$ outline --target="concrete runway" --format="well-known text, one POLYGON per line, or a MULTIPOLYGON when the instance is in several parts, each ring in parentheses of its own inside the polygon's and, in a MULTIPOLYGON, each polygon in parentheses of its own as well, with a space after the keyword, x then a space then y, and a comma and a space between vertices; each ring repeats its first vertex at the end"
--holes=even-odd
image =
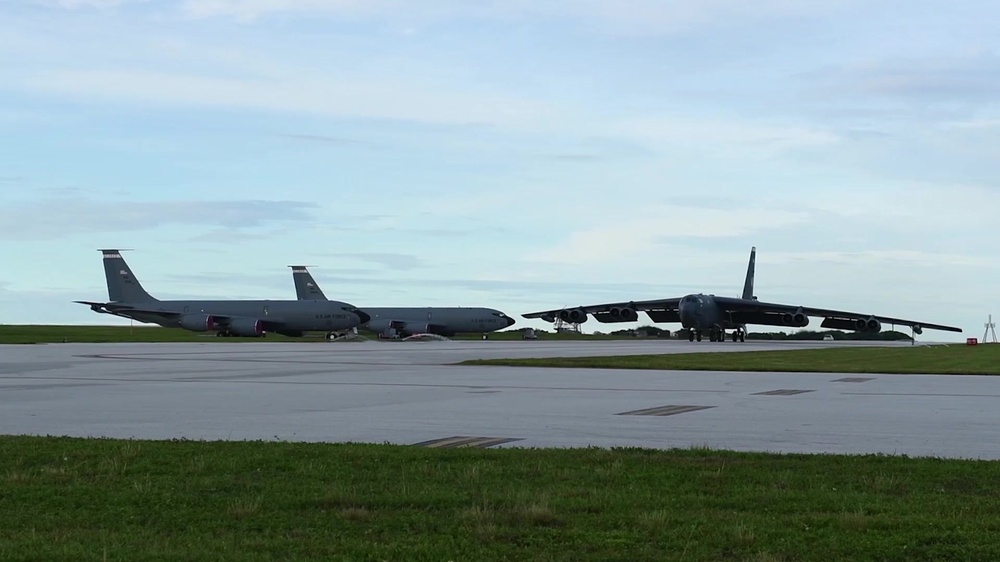
POLYGON ((538 357, 783 349, 856 345, 830 342, 762 342, 730 343, 659 341, 556 342, 524 341, 110 344, 0 345, 0 434, 17 434, 163 438, 384 442, 403 444, 537 447, 630 446, 665 448, 697 445, 746 451, 868 453, 1000 459, 1000 378, 986 376, 754 373, 469 367, 447 365, 465 359, 495 357, 538 357))

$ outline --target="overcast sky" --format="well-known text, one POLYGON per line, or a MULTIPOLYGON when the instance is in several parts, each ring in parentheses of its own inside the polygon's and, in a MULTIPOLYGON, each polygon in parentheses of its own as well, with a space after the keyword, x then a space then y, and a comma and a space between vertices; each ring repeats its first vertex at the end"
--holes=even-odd
POLYGON ((4 0, 0 10, 0 323, 107 323, 72 299, 107 299, 98 247, 134 248, 125 257, 148 290, 157 297, 295 298, 289 264, 308 264, 327 295, 362 306, 480 305, 500 308, 530 326, 519 314, 568 305, 679 296, 692 291, 739 294, 750 246, 758 246, 757 295, 762 300, 862 311, 962 326, 967 334, 924 336, 933 340, 982 335, 984 320, 1000 302, 997 218, 1000 207, 1000 9, 995 2, 727 0, 4 0))

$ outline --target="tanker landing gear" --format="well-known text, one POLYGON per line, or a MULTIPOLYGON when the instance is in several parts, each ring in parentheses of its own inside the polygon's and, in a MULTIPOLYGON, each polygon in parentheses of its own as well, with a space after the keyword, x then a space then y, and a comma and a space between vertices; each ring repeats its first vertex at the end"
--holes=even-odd
MULTIPOLYGON (((216 332, 216 337, 240 337, 228 330, 221 330, 216 332)), ((258 337, 262 338, 266 337, 266 333, 261 333, 258 337)))
POLYGON ((743 328, 739 328, 733 332, 732 337, 732 341, 735 342, 739 341, 740 342, 746 342, 746 332, 743 328))
POLYGON ((694 329, 689 329, 688 331, 689 341, 693 342, 693 341, 697 340, 698 342, 702 341, 702 335, 700 330, 694 329))

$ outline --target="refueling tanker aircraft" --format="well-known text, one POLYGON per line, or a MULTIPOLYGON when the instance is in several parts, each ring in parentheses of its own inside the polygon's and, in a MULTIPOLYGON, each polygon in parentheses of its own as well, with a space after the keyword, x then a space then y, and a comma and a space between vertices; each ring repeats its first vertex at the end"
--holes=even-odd
MULTIPOLYGON (((485 340, 487 333, 506 328, 517 321, 499 310, 479 307, 363 307, 364 312, 371 318, 362 326, 366 329, 390 337, 397 335, 404 337, 420 334, 430 334, 451 337, 459 333, 482 333, 485 340)), ((307 266, 295 265, 290 266, 298 300, 326 301, 326 297, 308 270, 307 266)))
POLYGON ((883 324, 909 326, 915 334, 921 334, 923 328, 954 332, 962 332, 960 328, 874 315, 781 304, 761 302, 753 295, 756 247, 752 247, 742 296, 738 298, 699 293, 673 298, 592 305, 530 313, 521 316, 531 319, 539 318, 551 323, 560 320, 572 323, 584 323, 590 314, 601 323, 629 322, 638 320, 638 312, 645 312, 654 323, 680 323, 687 332, 689 341, 701 341, 704 333, 708 333, 710 341, 724 342, 726 338, 726 330, 733 330, 731 337, 733 342, 744 342, 747 334, 746 324, 802 328, 808 326, 810 316, 824 317, 821 328, 878 333, 883 324))
POLYGON ((157 324, 164 327, 176 327, 195 332, 215 331, 218 337, 261 337, 270 332, 298 338, 310 331, 324 331, 329 334, 336 330, 347 330, 368 322, 371 317, 353 305, 339 301, 257 300, 157 300, 145 291, 121 255, 120 250, 106 249, 102 251, 109 298, 109 302, 73 301, 88 306, 95 312, 133 319, 140 322, 157 324))

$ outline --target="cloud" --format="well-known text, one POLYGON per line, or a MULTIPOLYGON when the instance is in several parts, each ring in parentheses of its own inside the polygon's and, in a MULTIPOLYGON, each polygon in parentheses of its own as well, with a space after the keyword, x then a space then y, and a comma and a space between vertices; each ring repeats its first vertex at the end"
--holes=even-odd
POLYGON ((935 59, 905 59, 885 62, 854 70, 854 86, 863 93, 911 100, 938 101, 958 101, 993 104, 1000 95, 1000 57, 992 55, 935 59))
POLYGON ((583 163, 590 162, 596 162, 603 159, 602 155, 592 154, 575 154, 567 153, 565 154, 555 154, 548 157, 554 160, 572 162, 579 162, 583 163))
POLYGON ((658 247, 671 240, 690 238, 720 238, 745 236, 758 230, 781 228, 805 223, 810 217, 809 213, 762 208, 724 209, 674 205, 676 206, 646 206, 635 210, 631 217, 628 213, 623 214, 624 220, 608 223, 597 221, 597 225, 575 230, 554 245, 529 252, 526 261, 568 265, 600 265, 604 267, 624 265, 635 259, 647 259, 649 255, 664 255, 658 247))
POLYGON ((43 114, 22 109, 9 109, 0 107, 0 125, 19 125, 29 123, 33 121, 38 122, 44 121, 45 117, 43 114))
POLYGON ((928 57, 896 57, 845 64, 822 65, 796 77, 801 89, 799 106, 813 115, 823 118, 832 124, 844 121, 866 123, 879 122, 883 131, 887 125, 907 125, 916 123, 918 127, 926 127, 929 122, 948 126, 958 121, 973 121, 983 118, 976 113, 993 107, 1000 94, 1000 56, 991 53, 928 57))
POLYGON ((377 264, 391 270, 412 270, 427 266, 425 260, 410 254, 390 253, 362 252, 360 253, 332 253, 324 255, 337 258, 351 258, 365 262, 377 264))
POLYGON ((414 80, 407 82, 391 78, 369 79, 347 76, 326 77, 314 71, 297 71, 273 72, 263 69, 253 78, 240 78, 127 69, 42 70, 25 78, 24 86, 39 91, 71 95, 75 97, 147 105, 152 103, 194 107, 240 108, 276 112, 292 112, 332 117, 391 119, 424 123, 467 125, 471 123, 487 123, 512 127, 534 127, 542 123, 549 123, 563 110, 533 100, 474 90, 471 86, 449 89, 414 80))
POLYGON ((527 0, 483 0, 475 2, 449 0, 415 3, 402 0, 184 0, 180 8, 186 16, 194 18, 226 17, 248 22, 275 15, 325 16, 343 19, 391 21, 410 25, 404 28, 412 34, 413 26, 447 23, 460 20, 497 21, 511 23, 569 21, 605 32, 633 35, 651 35, 688 32, 692 27, 737 23, 744 24, 779 18, 821 16, 867 3, 860 0, 838 0, 819 4, 790 0, 763 0, 749 4, 740 0, 549 0, 542 2, 527 0))
POLYGON ((147 3, 150 0, 34 0, 38 4, 72 10, 92 8, 95 9, 108 9, 126 5, 147 3))
MULTIPOLYGON (((644 143, 645 139, 613 136, 613 126, 624 127, 623 123, 611 122, 611 128, 604 123, 593 125, 590 131, 580 130, 582 138, 565 141, 561 147, 556 151, 548 146, 536 156, 541 159, 554 161, 588 163, 598 163, 607 162, 618 159, 634 159, 646 157, 660 157, 659 153, 649 149, 644 143)), ((584 120, 580 116, 579 123, 584 120)))
POLYGON ((358 142, 351 139, 324 135, 306 134, 280 134, 275 136, 285 139, 302 142, 341 146, 355 144, 358 142))
POLYGON ((876 224, 890 232, 919 240, 933 240, 939 237, 960 235, 970 228, 986 228, 995 223, 995 209, 1000 208, 1000 190, 994 187, 946 182, 940 184, 915 181, 896 181, 891 185, 880 185, 870 181, 855 185, 846 185, 840 190, 805 191, 788 193, 787 204, 800 205, 804 208, 830 213, 828 223, 835 224, 837 220, 844 221, 843 228, 847 229, 863 223, 876 224))
POLYGON ((463 236, 467 236, 473 234, 498 233, 505 233, 509 230, 501 226, 487 225, 482 225, 478 227, 471 227, 464 229, 455 228, 451 229, 445 228, 414 228, 392 229, 399 232, 428 236, 428 237, 456 239, 463 236))
POLYGON ((220 244, 224 245, 241 244, 256 240, 259 241, 272 239, 295 232, 301 231, 303 227, 295 221, 291 221, 290 225, 282 227, 244 229, 231 226, 216 228, 188 238, 186 242, 202 244, 220 244))
POLYGON ((783 125, 764 122, 756 123, 739 119, 730 120, 679 118, 664 116, 646 116, 642 118, 619 121, 610 132, 634 139, 640 139, 665 149, 672 147, 688 147, 692 145, 719 146, 736 146, 753 149, 774 150, 804 146, 824 146, 837 143, 841 138, 829 131, 798 125, 783 125))
MULTIPOLYGON (((796 147, 824 148, 842 139, 826 126, 790 121, 791 106, 784 110, 785 118, 755 119, 743 112, 728 120, 714 109, 702 119, 678 110, 675 114, 627 109, 594 112, 585 93, 565 95, 548 83, 577 83, 580 77, 547 56, 529 70, 507 68, 503 58, 487 51, 485 63, 463 54, 436 54, 434 45, 415 45, 414 55, 405 57, 406 44, 370 45, 332 34, 314 43, 293 42, 277 32, 270 49, 262 48, 253 31, 235 32, 216 22, 225 32, 225 42, 191 32, 150 31, 150 36, 134 36, 135 30, 120 29, 127 51, 87 31, 71 31, 86 53, 60 53, 57 64, 16 65, 7 74, 6 87, 81 102, 125 103, 136 108, 165 107, 175 109, 217 110, 404 122, 459 127, 464 137, 510 131, 539 133, 552 138, 603 137, 608 141, 630 142, 632 156, 653 146, 659 151, 700 146, 769 154, 796 147), (316 51, 303 46, 320 46, 331 51, 328 61, 316 58, 316 51), (497 72, 479 67, 497 62, 497 72), (533 79, 525 72, 546 75, 545 79, 533 79)), ((200 17, 233 16, 257 17, 267 14, 364 14, 381 19, 427 13, 446 17, 584 19, 600 22, 616 18, 650 21, 708 21, 716 17, 755 17, 811 11, 786 1, 759 2, 750 9, 732 0, 715 0, 704 3, 637 1, 627 7, 616 3, 592 1, 539 7, 529 2, 496 2, 469 7, 463 2, 445 2, 455 10, 398 2, 199 1, 183 4, 185 10, 200 17)), ((555 151, 555 158, 565 162, 592 162, 608 153, 593 146, 555 151)), ((350 142, 341 135, 297 134, 285 138, 333 145, 350 142)), ((654 77, 643 77, 635 89, 659 92, 664 86, 654 77)), ((599 81, 614 77, 604 68, 592 80, 599 81)), ((691 82, 689 73, 676 76, 678 85, 691 82)), ((625 154, 621 145, 613 152, 625 154)), ((609 94, 619 88, 612 83, 609 94)))
POLYGON ((992 257, 955 253, 934 252, 906 249, 889 249, 887 250, 871 250, 850 252, 846 251, 804 252, 772 252, 767 255, 767 261, 777 264, 802 264, 806 263, 819 264, 843 264, 864 266, 871 265, 886 266, 890 268, 900 266, 908 267, 915 266, 928 269, 936 269, 942 267, 984 268, 996 268, 1000 263, 992 257))
POLYGON ((264 200, 230 201, 167 200, 153 201, 108 201, 82 197, 49 198, 31 201, 5 202, 5 212, 0 215, 0 240, 52 240, 83 233, 145 230, 167 225, 215 226, 230 229, 257 228, 274 223, 312 221, 311 210, 316 208, 316 204, 290 201, 268 201, 264 200))
MULTIPOLYGON (((214 297, 229 299, 252 299, 263 298, 263 293, 246 289, 255 288, 267 291, 276 298, 294 299, 294 283, 290 270, 283 265, 262 263, 257 267, 248 269, 269 272, 265 273, 247 272, 247 266, 230 272, 204 272, 167 273, 160 278, 165 288, 169 288, 171 292, 156 293, 159 298, 189 298, 214 297)), ((376 272, 370 269, 354 268, 336 268, 337 274, 344 276, 369 276, 376 272)), ((332 283, 327 288, 318 274, 314 273, 321 287, 329 291, 328 298, 337 298, 336 284, 332 283)), ((142 274, 137 271, 140 278, 142 274)))
POLYGON ((983 130, 1000 129, 1000 119, 990 118, 984 119, 975 119, 959 121, 944 124, 945 128, 950 128, 962 130, 983 130))

